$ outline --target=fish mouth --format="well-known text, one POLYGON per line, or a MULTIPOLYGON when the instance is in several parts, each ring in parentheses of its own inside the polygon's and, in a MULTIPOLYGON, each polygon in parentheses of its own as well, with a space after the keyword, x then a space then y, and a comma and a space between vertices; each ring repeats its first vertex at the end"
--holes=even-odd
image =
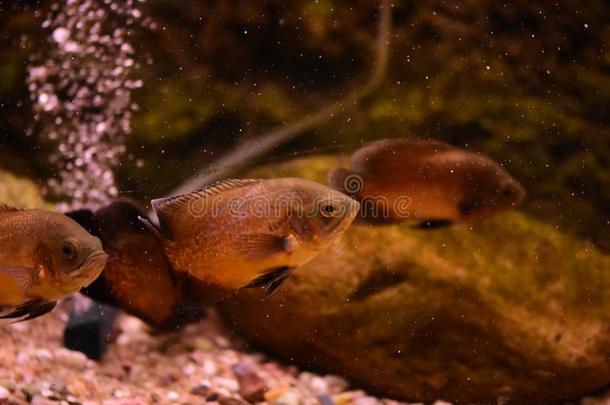
POLYGON ((87 257, 79 267, 80 271, 78 275, 75 278, 85 281, 87 287, 90 284, 100 275, 104 268, 109 256, 103 250, 94 252, 87 257))

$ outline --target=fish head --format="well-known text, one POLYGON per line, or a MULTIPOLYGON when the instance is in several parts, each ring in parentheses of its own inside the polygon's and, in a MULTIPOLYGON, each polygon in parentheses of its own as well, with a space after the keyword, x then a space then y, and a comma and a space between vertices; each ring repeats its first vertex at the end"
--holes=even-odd
POLYGON ((467 184, 463 189, 464 191, 458 203, 458 211, 462 218, 467 219, 487 217, 499 212, 518 207, 525 201, 527 193, 521 184, 497 163, 490 159, 481 156, 471 165, 465 165, 466 169, 470 172, 467 176, 467 184))
POLYGON ((339 191, 315 182, 302 179, 293 179, 299 201, 300 209, 292 214, 289 219, 296 236, 303 246, 312 251, 321 251, 326 247, 339 235, 349 227, 358 213, 360 206, 357 201, 339 191))
POLYGON ((55 283, 69 289, 86 287, 100 275, 106 263, 108 256, 103 249, 101 240, 97 237, 92 235, 76 222, 70 218, 60 214, 50 213, 46 223, 48 238, 43 244, 42 249, 43 261, 55 283))

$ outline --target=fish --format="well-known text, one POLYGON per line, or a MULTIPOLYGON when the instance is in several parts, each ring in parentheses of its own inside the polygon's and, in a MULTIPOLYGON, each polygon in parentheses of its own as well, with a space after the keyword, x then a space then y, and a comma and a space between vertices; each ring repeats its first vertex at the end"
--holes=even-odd
POLYGON ((83 289, 83 293, 96 301, 109 304, 141 319, 157 329, 174 329, 177 324, 183 323, 180 315, 179 306, 181 294, 180 286, 175 278, 173 269, 155 235, 141 222, 140 218, 147 218, 145 211, 134 201, 126 198, 119 198, 95 211, 84 209, 66 213, 94 235, 100 238, 109 258, 101 275, 94 283, 83 289))
POLYGON ((407 222, 418 228, 433 229, 465 221, 488 218, 500 212, 520 206, 526 198, 526 192, 519 182, 496 162, 485 155, 435 140, 384 139, 364 146, 351 155, 348 168, 339 167, 331 170, 328 175, 328 185, 360 201, 361 207, 357 222, 367 224, 389 224, 407 222))
POLYGON ((359 203, 346 195, 321 184, 301 178, 277 178, 264 180, 258 179, 235 179, 225 180, 188 194, 153 200, 152 205, 159 219, 158 228, 144 218, 143 221, 158 237, 175 271, 189 274, 191 278, 199 281, 200 287, 231 294, 243 288, 263 288, 266 297, 270 297, 297 268, 311 260, 335 241, 349 226, 358 213, 359 203))
POLYGON ((52 311, 58 300, 78 291, 93 282, 99 275, 104 267, 108 256, 103 249, 100 239, 92 235, 73 220, 62 214, 40 209, 23 209, 0 203, 0 307, 2 311, 0 319, 31 320, 52 311))

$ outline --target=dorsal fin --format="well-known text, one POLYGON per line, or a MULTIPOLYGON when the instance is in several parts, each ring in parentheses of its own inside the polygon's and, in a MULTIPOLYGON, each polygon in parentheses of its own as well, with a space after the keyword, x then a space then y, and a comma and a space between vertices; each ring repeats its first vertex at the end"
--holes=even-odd
POLYGON ((173 197, 157 199, 150 201, 159 218, 159 222, 162 230, 166 232, 171 229, 171 225, 172 221, 182 216, 183 214, 188 213, 189 205, 194 201, 201 200, 238 188, 257 183, 261 181, 260 179, 229 179, 214 183, 197 191, 182 195, 173 197))
POLYGON ((4 203, 0 203, 0 213, 3 212, 10 212, 21 211, 22 209, 14 207, 14 206, 4 203))
MULTIPOLYGON (((435 154, 439 152, 455 149, 452 145, 439 141, 430 139, 419 139, 411 140, 399 138, 385 139, 370 144, 359 149, 352 155, 351 162, 352 169, 365 172, 374 169, 381 164, 385 163, 395 154, 399 154, 404 158, 405 156, 424 157, 435 154)), ((403 164, 410 164, 406 160, 403 164)))

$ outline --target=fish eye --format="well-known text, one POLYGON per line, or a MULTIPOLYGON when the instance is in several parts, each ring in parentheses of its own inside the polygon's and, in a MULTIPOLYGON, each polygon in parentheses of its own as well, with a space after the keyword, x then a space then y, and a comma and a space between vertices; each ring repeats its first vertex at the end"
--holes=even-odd
POLYGON ((330 204, 324 204, 321 208, 321 214, 326 217, 331 217, 335 215, 337 210, 336 209, 334 205, 330 204))
POLYGON ((62 253, 65 259, 70 260, 74 258, 76 253, 76 249, 74 245, 73 244, 69 242, 65 242, 62 247, 62 253))

